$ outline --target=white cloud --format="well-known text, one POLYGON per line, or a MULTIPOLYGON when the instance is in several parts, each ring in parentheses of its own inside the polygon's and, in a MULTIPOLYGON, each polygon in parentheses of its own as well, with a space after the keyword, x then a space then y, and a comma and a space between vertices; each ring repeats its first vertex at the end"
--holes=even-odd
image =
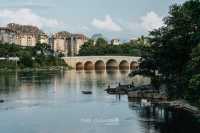
POLYGON ((161 27, 164 26, 163 17, 159 16, 159 15, 152 11, 145 14, 145 15, 138 18, 135 18, 131 21, 127 21, 129 22, 125 21, 121 22, 122 23, 126 26, 123 27, 126 27, 126 32, 127 32, 133 36, 138 37, 136 36, 147 35, 148 33, 148 32, 161 27))
POLYGON ((40 27, 40 28, 45 27, 54 27, 63 25, 63 23, 55 19, 46 18, 38 15, 32 12, 32 10, 27 8, 19 8, 21 9, 12 10, 6 9, 0 10, 0 24, 2 25, 6 25, 8 23, 12 23, 10 22, 21 24, 30 25, 34 25, 40 27))
POLYGON ((162 22, 162 17, 161 17, 154 12, 152 11, 150 12, 149 12, 146 14, 147 15, 140 18, 142 22, 141 25, 144 29, 144 30, 148 31, 152 31, 151 30, 159 28, 164 25, 163 20, 162 22))
POLYGON ((95 18, 92 22, 92 25, 97 28, 99 29, 111 31, 121 31, 122 30, 121 26, 114 22, 110 16, 108 15, 106 15, 104 20, 100 20, 95 18))

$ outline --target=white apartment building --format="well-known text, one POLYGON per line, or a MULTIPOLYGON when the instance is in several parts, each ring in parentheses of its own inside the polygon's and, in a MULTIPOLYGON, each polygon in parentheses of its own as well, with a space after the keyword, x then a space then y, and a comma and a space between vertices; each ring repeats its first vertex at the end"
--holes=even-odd
POLYGON ((120 43, 120 39, 112 39, 111 41, 111 45, 120 45, 121 41, 120 43))
POLYGON ((61 31, 63 32, 59 32, 54 34, 53 35, 50 40, 51 40, 52 49, 56 52, 61 53, 67 55, 68 52, 67 49, 68 44, 66 43, 68 43, 67 38, 71 37, 70 36, 70 33, 65 31, 61 31))
POLYGON ((71 34, 68 32, 59 32, 55 34, 54 34, 52 38, 50 39, 52 43, 53 44, 51 44, 54 51, 57 52, 64 54, 66 56, 74 56, 79 54, 80 47, 87 41, 87 37, 85 35, 81 34, 71 34))
POLYGON ((38 40, 36 35, 34 34, 30 34, 32 33, 28 34, 30 33, 19 33, 16 35, 16 39, 15 43, 18 45, 25 47, 30 46, 28 47, 32 47, 36 46, 37 42, 37 40, 38 40))
POLYGON ((71 56, 75 56, 78 55, 81 47, 84 43, 88 41, 87 37, 85 35, 81 34, 72 34, 70 38, 70 43, 68 44, 69 46, 68 52, 69 54, 67 55, 71 56))

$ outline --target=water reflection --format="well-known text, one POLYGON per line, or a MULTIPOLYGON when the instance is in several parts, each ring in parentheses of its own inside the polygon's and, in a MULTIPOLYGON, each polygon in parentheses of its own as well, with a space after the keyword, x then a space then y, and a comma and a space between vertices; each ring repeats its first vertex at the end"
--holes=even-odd
POLYGON ((138 114, 141 127, 143 127, 143 132, 146 133, 188 133, 193 132, 191 133, 196 133, 200 131, 200 124, 196 118, 190 114, 189 114, 185 112, 177 112, 173 110, 173 111, 166 108, 159 107, 155 106, 150 106, 146 107, 141 105, 139 101, 137 102, 130 102, 128 107, 138 114))
POLYGON ((125 74, 129 73, 129 70, 125 69, 121 69, 119 70, 121 74, 125 74))
POLYGON ((4 73, 2 74, 4 75, 0 74, 0 86, 1 84, 0 91, 0 95, 1 93, 5 93, 9 94, 9 92, 15 91, 15 88, 18 88, 19 85, 17 81, 18 81, 18 74, 16 73, 4 73))
POLYGON ((0 73, 0 99, 5 99, 5 103, 0 104, 0 131, 4 133, 14 133, 18 132, 23 133, 38 133, 42 132, 55 133, 67 132, 78 133, 120 133, 124 132, 129 133, 187 133, 190 131, 191 133, 199 131, 198 126, 189 115, 173 113, 156 107, 141 107, 140 101, 132 102, 129 103, 126 96, 122 96, 119 100, 117 96, 108 95, 104 91, 108 84, 115 87, 118 83, 125 84, 130 83, 134 80, 135 85, 147 84, 150 82, 148 78, 137 76, 133 78, 128 78, 128 71, 121 71, 117 70, 113 71, 89 71, 82 70, 78 71, 56 72, 28 72, 4 73, 0 73), (83 90, 90 90, 94 93, 91 95, 85 95, 80 92, 83 90))

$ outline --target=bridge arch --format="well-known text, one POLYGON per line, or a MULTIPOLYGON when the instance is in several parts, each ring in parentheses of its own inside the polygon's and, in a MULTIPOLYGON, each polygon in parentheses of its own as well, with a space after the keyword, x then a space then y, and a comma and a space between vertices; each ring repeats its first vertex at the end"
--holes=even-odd
POLYGON ((94 65, 92 61, 89 61, 85 62, 84 66, 84 70, 93 70, 94 69, 94 65))
POLYGON ((106 69, 106 65, 105 64, 102 60, 99 60, 95 62, 95 70, 105 70, 106 69))
MULTIPOLYGON (((121 69, 124 65, 122 64, 127 64, 128 61, 129 65, 129 69, 134 69, 138 68, 139 61, 141 57, 125 56, 77 56, 73 57, 65 57, 61 58, 64 59, 65 63, 72 67, 72 68, 79 69, 95 69, 95 65, 98 70, 99 67, 96 66, 103 66, 103 61, 106 69, 114 68, 115 69, 119 69, 119 65, 121 69), (124 62, 127 61, 126 63, 124 62)), ((100 67, 100 68, 104 68, 105 67, 100 67)))
POLYGON ((118 69, 119 66, 118 65, 117 61, 115 59, 111 59, 107 61, 106 65, 106 69, 109 70, 114 70, 118 69))
POLYGON ((132 61, 130 65, 130 69, 133 70, 137 69, 139 66, 138 62, 134 61, 132 61))
POLYGON ((77 64, 76 62, 76 70, 83 70, 84 68, 83 63, 82 62, 78 62, 77 64))
POLYGON ((123 60, 122 60, 119 65, 119 69, 122 70, 129 70, 130 66, 128 62, 129 61, 123 60))

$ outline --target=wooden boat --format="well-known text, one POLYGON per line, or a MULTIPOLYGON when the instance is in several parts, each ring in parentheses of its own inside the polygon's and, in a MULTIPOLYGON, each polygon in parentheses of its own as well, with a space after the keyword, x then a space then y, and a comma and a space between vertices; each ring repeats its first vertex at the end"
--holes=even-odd
POLYGON ((119 85, 117 87, 113 88, 110 87, 110 84, 108 87, 105 91, 109 94, 124 95, 128 94, 129 89, 130 90, 133 90, 135 88, 134 83, 130 84, 126 84, 122 85, 119 83, 119 85))
POLYGON ((120 95, 118 94, 123 95, 127 94, 127 91, 123 89, 113 88, 109 88, 105 90, 108 94, 115 95, 120 95))
POLYGON ((92 94, 92 91, 82 91, 83 94, 92 94))

